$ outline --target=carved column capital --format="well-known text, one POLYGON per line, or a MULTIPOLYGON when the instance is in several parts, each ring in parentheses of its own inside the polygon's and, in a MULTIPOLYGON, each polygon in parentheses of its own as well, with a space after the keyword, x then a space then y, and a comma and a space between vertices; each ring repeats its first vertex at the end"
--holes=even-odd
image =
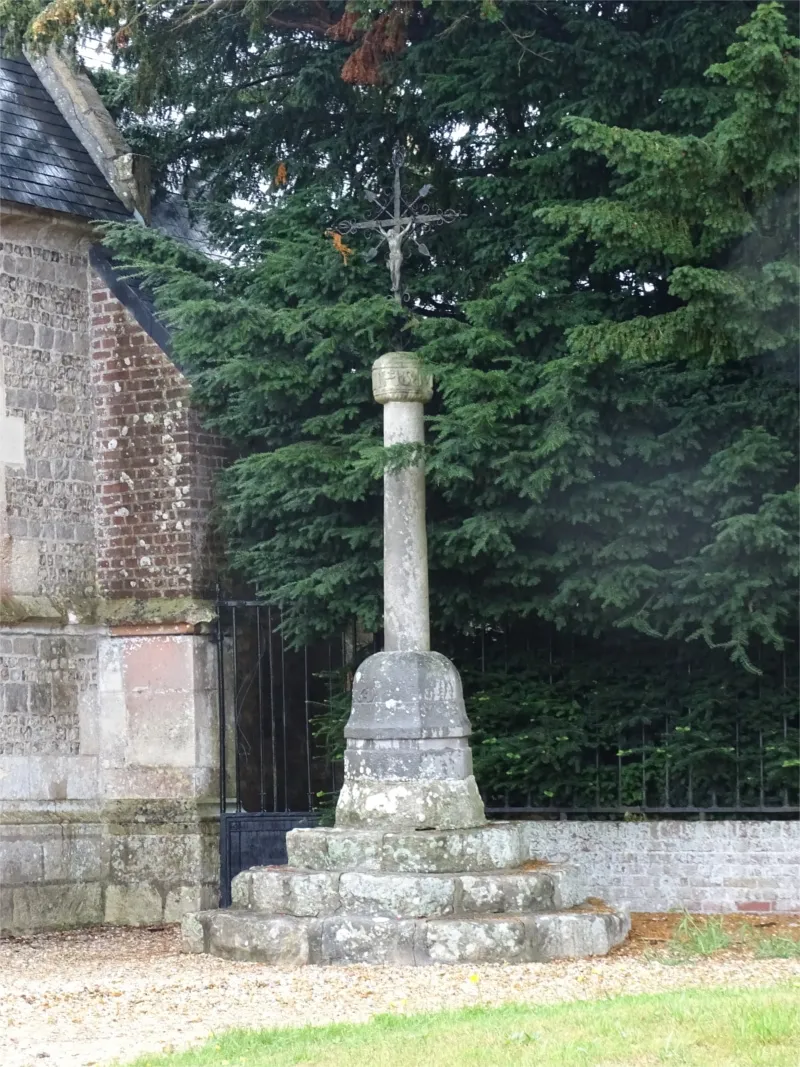
POLYGON ((372 382, 374 398, 380 404, 391 402, 411 402, 426 403, 431 399, 433 391, 432 377, 423 373, 418 360, 413 354, 404 352, 390 352, 376 360, 372 369, 372 382))

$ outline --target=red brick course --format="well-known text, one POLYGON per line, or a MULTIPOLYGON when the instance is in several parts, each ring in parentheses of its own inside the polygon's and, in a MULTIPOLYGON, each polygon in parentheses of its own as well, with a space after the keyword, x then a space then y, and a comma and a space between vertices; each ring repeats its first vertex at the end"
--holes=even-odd
POLYGON ((104 597, 180 597, 209 595, 216 571, 209 517, 214 476, 225 462, 226 451, 219 439, 202 430, 190 405, 190 383, 96 275, 92 278, 91 331, 95 417, 96 490, 95 516, 99 591, 104 597))

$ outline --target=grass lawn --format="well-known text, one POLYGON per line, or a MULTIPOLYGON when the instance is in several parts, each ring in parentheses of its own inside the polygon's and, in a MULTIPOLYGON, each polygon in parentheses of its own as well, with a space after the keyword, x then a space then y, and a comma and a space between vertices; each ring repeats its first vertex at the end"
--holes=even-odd
POLYGON ((146 1056, 135 1061, 135 1067, 652 1067, 800 1067, 800 982, 750 990, 699 990, 540 1007, 510 1006, 417 1016, 381 1016, 364 1025, 341 1025, 280 1030, 230 1032, 192 1051, 169 1055, 146 1056))

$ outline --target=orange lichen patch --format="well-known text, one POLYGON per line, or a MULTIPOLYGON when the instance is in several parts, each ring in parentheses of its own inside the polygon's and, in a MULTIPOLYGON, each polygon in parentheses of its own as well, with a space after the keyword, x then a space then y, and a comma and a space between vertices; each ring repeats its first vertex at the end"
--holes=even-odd
POLYGON ((113 637, 170 636, 195 635, 202 633, 202 624, 178 623, 162 623, 124 624, 110 626, 110 632, 113 637))
POLYGON ((604 914, 611 913, 613 910, 606 902, 598 898, 587 898, 586 902, 574 906, 568 911, 580 913, 595 913, 604 914))

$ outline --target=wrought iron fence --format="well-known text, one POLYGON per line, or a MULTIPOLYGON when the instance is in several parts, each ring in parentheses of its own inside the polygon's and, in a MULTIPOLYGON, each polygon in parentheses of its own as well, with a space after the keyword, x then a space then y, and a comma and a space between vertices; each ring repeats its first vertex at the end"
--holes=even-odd
POLYGON ((337 679, 352 657, 352 639, 347 633, 297 649, 290 646, 282 636, 282 609, 251 600, 222 600, 217 603, 218 698, 220 719, 220 790, 222 812, 311 812, 319 807, 320 798, 339 790, 340 769, 316 740, 312 721, 329 705, 337 679))
POLYGON ((561 635, 540 625, 485 631, 458 639, 450 651, 463 673, 473 738, 476 773, 491 816, 607 817, 640 816, 722 817, 745 816, 800 818, 800 717, 797 650, 762 654, 760 676, 749 675, 731 664, 725 654, 701 647, 630 638, 613 642, 561 635))
MULTIPOLYGON (((784 818, 800 818, 800 715, 783 715, 777 728, 765 731, 746 723, 710 724, 655 715, 641 722, 636 733, 629 726, 620 730, 614 743, 583 738, 573 759, 571 779, 580 778, 579 784, 548 790, 552 795, 542 802, 541 792, 516 786, 490 792, 485 796, 487 814, 496 817, 527 814, 554 817, 619 817, 624 816, 719 817, 766 816, 784 818)), ((598 731, 608 736, 614 728, 598 731)))

